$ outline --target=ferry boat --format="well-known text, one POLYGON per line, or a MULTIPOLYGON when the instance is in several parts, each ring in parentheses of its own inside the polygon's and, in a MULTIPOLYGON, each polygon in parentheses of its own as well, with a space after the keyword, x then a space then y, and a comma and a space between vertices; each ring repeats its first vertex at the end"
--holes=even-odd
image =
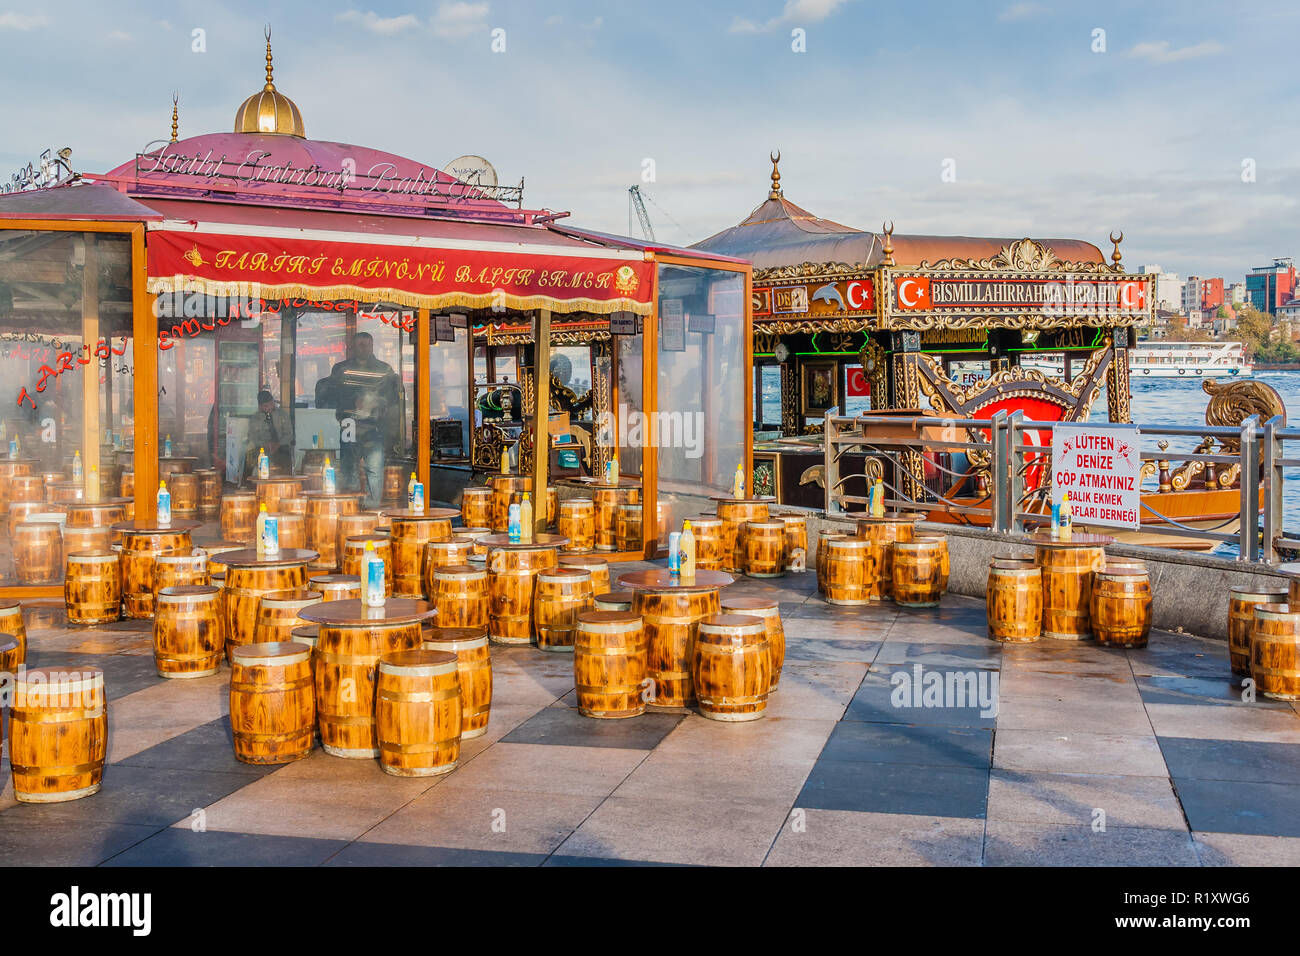
MULTIPOLYGON (((1244 344, 1240 342, 1154 342, 1145 339, 1128 352, 1131 379, 1160 378, 1194 380, 1202 378, 1247 378, 1252 376, 1253 368, 1246 356, 1244 344)), ((1022 360, 1022 364, 1055 377, 1064 377, 1064 358, 1060 355, 1050 356, 1036 356, 1022 360)))

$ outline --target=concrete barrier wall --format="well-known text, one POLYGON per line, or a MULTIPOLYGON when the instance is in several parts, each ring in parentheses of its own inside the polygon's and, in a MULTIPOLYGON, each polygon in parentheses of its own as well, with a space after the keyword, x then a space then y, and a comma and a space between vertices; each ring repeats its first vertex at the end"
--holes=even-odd
MULTIPOLYGON (((1153 627, 1226 641, 1229 589, 1235 586, 1286 590, 1290 578, 1267 567, 1193 552, 1115 545, 1106 548, 1108 555, 1139 558, 1149 567, 1153 594, 1153 627)), ((947 537, 951 561, 950 592, 982 598, 985 594, 989 561, 996 554, 1033 555, 1033 546, 987 530, 933 522, 921 522, 917 529, 947 537)), ((782 511, 800 511, 808 516, 810 560, 815 556, 816 540, 822 531, 855 532, 854 520, 828 517, 819 512, 783 507, 782 511)))

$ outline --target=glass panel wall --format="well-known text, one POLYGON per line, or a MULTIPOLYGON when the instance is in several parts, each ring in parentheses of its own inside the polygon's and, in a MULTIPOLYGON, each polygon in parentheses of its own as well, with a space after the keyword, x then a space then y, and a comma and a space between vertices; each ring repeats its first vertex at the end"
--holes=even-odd
MULTIPOLYGON (((469 451, 470 443, 469 377, 467 363, 467 329, 453 329, 455 340, 434 342, 429 347, 430 414, 432 439, 431 460, 436 461, 466 461, 469 451)), ((486 366, 486 359, 482 358, 484 370, 486 366)))
POLYGON ((108 531, 90 533, 69 525, 69 512, 74 510, 73 525, 80 524, 89 504, 102 505, 106 516, 123 521, 126 509, 119 503, 104 500, 117 496, 121 471, 130 469, 134 417, 131 241, 129 235, 85 232, 0 230, 0 377, 9 393, 0 407, 0 504, 5 522, 0 547, 0 586, 41 586, 63 582, 66 553, 108 546, 108 531))
POLYGON ((639 477, 642 471, 642 447, 649 437, 644 434, 643 395, 643 335, 613 335, 615 355, 616 381, 613 397, 613 413, 617 434, 605 436, 606 442, 617 442, 620 476, 639 477))
POLYGON ((659 268, 658 406, 653 424, 658 458, 659 542, 666 545, 668 532, 693 515, 715 510, 708 496, 729 493, 737 465, 745 467, 747 414, 746 402, 750 381, 746 363, 744 274, 702 268, 660 264, 659 268))

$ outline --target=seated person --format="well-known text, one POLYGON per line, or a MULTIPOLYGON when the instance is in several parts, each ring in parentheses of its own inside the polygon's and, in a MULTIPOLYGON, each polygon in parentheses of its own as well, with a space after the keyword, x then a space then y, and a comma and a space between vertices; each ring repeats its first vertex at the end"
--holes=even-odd
POLYGON ((250 416, 245 458, 245 476, 255 476, 259 450, 264 449, 269 459, 271 472, 275 474, 292 474, 294 439, 293 427, 288 414, 275 403, 272 393, 263 389, 258 395, 258 411, 250 416))

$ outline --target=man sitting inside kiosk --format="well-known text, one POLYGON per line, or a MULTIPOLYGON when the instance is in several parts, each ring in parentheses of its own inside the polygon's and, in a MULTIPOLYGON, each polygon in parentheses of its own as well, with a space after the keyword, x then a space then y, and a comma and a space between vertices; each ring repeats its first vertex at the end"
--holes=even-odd
POLYGON ((259 453, 264 448, 269 459, 271 472, 277 474, 292 474, 294 442, 295 441, 293 427, 288 414, 275 403, 272 393, 267 390, 261 390, 258 395, 258 410, 249 417, 248 435, 245 447, 244 476, 254 475, 259 453))
POLYGON ((317 386, 317 404, 321 407, 334 407, 341 426, 339 485, 343 490, 360 491, 360 468, 364 468, 366 479, 366 509, 377 509, 381 503, 386 450, 396 439, 400 424, 401 382, 392 367, 374 356, 373 336, 361 331, 354 336, 352 356, 333 366, 329 376, 317 386))

